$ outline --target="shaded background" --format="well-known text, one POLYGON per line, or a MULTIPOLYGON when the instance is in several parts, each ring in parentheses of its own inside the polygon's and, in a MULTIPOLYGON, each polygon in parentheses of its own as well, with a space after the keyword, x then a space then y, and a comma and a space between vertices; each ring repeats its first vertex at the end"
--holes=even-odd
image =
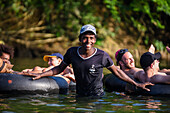
POLYGON ((165 46, 170 46, 170 5, 170 0, 142 0, 138 1, 134 0, 70 0, 11 0, 0 0, 0 42, 8 45, 14 47, 15 51, 15 58, 24 58, 22 57, 33 58, 42 57, 46 54, 50 54, 54 52, 59 52, 64 54, 69 47, 79 45, 78 37, 81 26, 87 24, 91 24, 95 26, 97 30, 98 36, 96 47, 97 47, 105 51, 114 59, 114 55, 117 50, 121 48, 128 48, 133 54, 136 60, 140 60, 139 59, 142 53, 146 52, 152 42, 156 48, 156 51, 161 51, 164 62, 170 61, 168 55, 168 54, 165 50, 165 46))

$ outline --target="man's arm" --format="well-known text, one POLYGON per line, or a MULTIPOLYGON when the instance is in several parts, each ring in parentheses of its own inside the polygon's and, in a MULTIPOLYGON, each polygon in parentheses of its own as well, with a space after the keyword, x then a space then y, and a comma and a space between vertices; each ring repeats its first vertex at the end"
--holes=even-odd
POLYGON ((157 83, 170 84, 170 75, 167 75, 157 74, 152 77, 150 79, 152 83, 157 83))
POLYGON ((120 69, 113 65, 114 66, 109 67, 108 69, 114 74, 121 79, 136 86, 146 90, 149 91, 151 90, 147 88, 144 86, 150 85, 154 85, 151 83, 137 83, 128 76, 120 69))
POLYGON ((163 69, 161 70, 158 71, 161 72, 168 74, 166 75, 170 75, 170 69, 163 69))
POLYGON ((30 73, 26 75, 33 76, 37 76, 32 79, 34 80, 38 79, 42 77, 43 77, 56 75, 62 72, 67 66, 67 65, 62 62, 61 63, 60 65, 53 68, 45 72, 41 73, 36 73, 38 74, 32 73, 30 73))

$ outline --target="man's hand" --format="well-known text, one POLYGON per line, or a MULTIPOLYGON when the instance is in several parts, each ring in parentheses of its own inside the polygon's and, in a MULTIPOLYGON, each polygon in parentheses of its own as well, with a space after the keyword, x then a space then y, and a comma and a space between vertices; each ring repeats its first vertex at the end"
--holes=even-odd
POLYGON ((36 73, 24 72, 20 72, 20 74, 28 76, 38 76, 39 74, 40 73, 36 73))
POLYGON ((155 53, 155 48, 152 43, 148 51, 153 54, 155 53))
POLYGON ((149 91, 151 90, 145 87, 149 85, 150 85, 154 86, 152 85, 155 85, 149 82, 145 82, 147 83, 139 83, 138 82, 137 87, 139 87, 147 91, 149 91))
POLYGON ((31 79, 36 80, 41 78, 41 75, 39 75, 33 78, 31 79))
MULTIPOLYGON (((35 77, 31 79, 35 80, 41 78, 41 73, 34 73, 26 72, 22 72, 22 75, 31 76, 35 76, 35 77)), ((20 74, 21 74, 21 73, 20 72, 20 74)))
POLYGON ((168 52, 169 53, 170 53, 170 49, 167 45, 166 48, 168 52))

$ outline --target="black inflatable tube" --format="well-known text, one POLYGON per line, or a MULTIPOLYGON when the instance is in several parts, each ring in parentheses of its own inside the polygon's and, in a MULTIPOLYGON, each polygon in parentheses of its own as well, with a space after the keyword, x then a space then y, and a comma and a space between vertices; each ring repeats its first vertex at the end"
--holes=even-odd
MULTIPOLYGON (((124 92, 128 94, 139 95, 156 95, 154 96, 159 95, 157 96, 163 95, 170 96, 170 85, 166 84, 156 84, 153 86, 148 86, 146 87, 150 89, 150 91, 146 91, 140 88, 135 87, 135 86, 128 83, 120 79, 114 75, 113 74, 110 74, 106 75, 106 76, 104 80, 105 91, 110 92, 115 91, 120 92, 124 92)), ((135 79, 132 77, 131 75, 132 79, 135 79)), ((134 81, 138 82, 137 80, 134 81)))
POLYGON ((44 93, 53 94, 65 94, 67 93, 69 89, 69 85, 68 84, 63 78, 59 77, 44 77, 40 79, 36 80, 32 80, 32 77, 28 76, 14 74, 6 73, 0 73, 0 93, 13 94, 46 94, 44 93))

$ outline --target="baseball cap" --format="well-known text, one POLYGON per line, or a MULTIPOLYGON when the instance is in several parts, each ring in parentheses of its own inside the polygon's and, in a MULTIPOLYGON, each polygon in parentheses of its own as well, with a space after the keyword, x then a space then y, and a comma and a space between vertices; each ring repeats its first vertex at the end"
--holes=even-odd
POLYGON ((90 31, 94 33, 96 36, 96 31, 95 27, 89 24, 82 26, 81 30, 80 31, 80 35, 88 31, 90 31))
POLYGON ((140 59, 140 64, 143 69, 144 69, 151 65, 154 61, 154 60, 158 60, 162 57, 161 56, 160 52, 158 52, 154 54, 151 53, 151 52, 147 52, 143 54, 140 59))
POLYGON ((0 57, 0 73, 3 73, 8 72, 6 71, 12 69, 13 65, 11 64, 5 63, 0 57))
POLYGON ((115 54, 115 58, 118 66, 118 63, 121 59, 123 55, 127 52, 128 52, 128 49, 119 49, 115 54))
POLYGON ((59 53, 54 53, 50 55, 45 55, 43 58, 44 61, 48 61, 48 57, 49 58, 52 57, 50 58, 54 57, 61 58, 63 61, 63 55, 59 53))

